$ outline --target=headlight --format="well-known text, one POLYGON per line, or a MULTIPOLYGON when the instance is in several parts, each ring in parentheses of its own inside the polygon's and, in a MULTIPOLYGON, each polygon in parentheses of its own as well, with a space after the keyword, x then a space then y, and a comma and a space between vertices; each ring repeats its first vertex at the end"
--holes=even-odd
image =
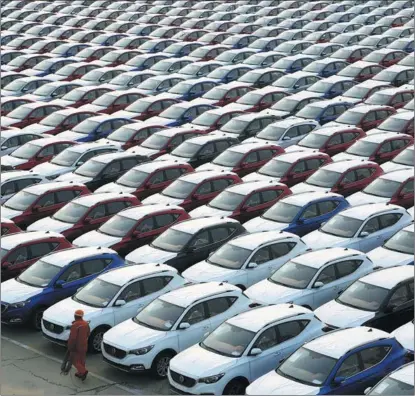
POLYGON ((221 374, 205 377, 201 378, 197 381, 200 383, 203 383, 210 384, 218 382, 225 374, 226 373, 219 373, 221 374))
POLYGON ((136 350, 131 350, 130 349, 129 354, 139 355, 143 355, 146 354, 154 348, 154 345, 151 345, 146 347, 135 349, 136 350))
POLYGON ((24 301, 11 304, 10 305, 11 308, 21 308, 28 304, 32 300, 28 300, 24 301))

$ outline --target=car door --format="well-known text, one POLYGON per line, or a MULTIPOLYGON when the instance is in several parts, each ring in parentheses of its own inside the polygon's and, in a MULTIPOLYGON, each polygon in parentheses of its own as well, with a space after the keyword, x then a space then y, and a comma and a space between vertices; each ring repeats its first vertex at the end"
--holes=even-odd
POLYGON ((2 262, 2 275, 3 281, 11 278, 15 276, 25 269, 35 261, 31 259, 31 255, 28 246, 19 246, 6 256, 2 262), (3 273, 4 272, 8 275, 4 275, 3 273))
POLYGON ((137 280, 130 283, 124 287, 116 299, 112 307, 113 317, 115 325, 133 317, 137 314, 137 312, 143 308, 146 301, 149 302, 149 299, 145 297, 142 289, 141 280, 137 280), (117 302, 123 301, 126 303, 117 306, 117 302))
POLYGON ((56 194, 54 192, 50 192, 45 194, 37 200, 34 204, 31 209, 30 218, 27 222, 28 224, 38 220, 45 217, 49 216, 58 210, 62 206, 57 200, 56 194))
POLYGON ((404 183, 398 193, 397 191, 396 197, 398 198, 399 202, 400 205, 406 208, 413 206, 414 196, 414 179, 412 178, 404 183))
POLYGON ((57 302, 74 294, 85 282, 79 281, 84 278, 81 261, 80 262, 72 263, 65 269, 62 272, 55 283, 54 287, 53 298, 53 302, 57 302))
POLYGON ((87 183, 89 189, 94 190, 103 185, 115 181, 119 177, 122 170, 121 164, 121 160, 114 160, 107 165, 92 181, 87 183))

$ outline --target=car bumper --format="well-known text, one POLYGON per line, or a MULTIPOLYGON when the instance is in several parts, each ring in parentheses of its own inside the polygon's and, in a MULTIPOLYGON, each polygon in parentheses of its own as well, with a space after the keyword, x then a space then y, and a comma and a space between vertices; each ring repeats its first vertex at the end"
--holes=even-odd
MULTIPOLYGON (((70 330, 65 329, 65 325, 64 327, 63 325, 64 329, 61 333, 55 333, 45 328, 45 326, 42 319, 42 326, 41 324, 42 329, 43 337, 56 344, 67 347, 67 342, 69 338, 70 330)), ((61 325, 55 325, 57 326, 61 326, 61 325)))
POLYGON ((169 370, 168 374, 168 378, 170 386, 170 390, 172 394, 193 395, 222 395, 228 379, 227 380, 223 378, 216 383, 210 384, 200 383, 195 380, 195 384, 192 386, 185 386, 174 381, 169 370))
POLYGON ((106 363, 122 371, 131 373, 135 373, 150 370, 151 368, 154 357, 154 354, 138 355, 127 354, 124 358, 120 359, 113 356, 106 352, 104 347, 102 347, 102 351, 103 359, 106 363))
POLYGON ((5 325, 18 325, 23 324, 29 321, 31 317, 31 311, 27 309, 10 309, 9 305, 1 302, 1 323, 5 325))

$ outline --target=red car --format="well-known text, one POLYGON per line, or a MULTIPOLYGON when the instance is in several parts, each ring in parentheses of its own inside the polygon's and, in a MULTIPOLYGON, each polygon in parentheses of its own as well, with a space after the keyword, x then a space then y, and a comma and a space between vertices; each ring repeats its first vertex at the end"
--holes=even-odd
POLYGON ((118 213, 100 227, 98 230, 89 232, 73 241, 74 245, 78 247, 94 246, 101 244, 116 251, 123 257, 138 247, 148 244, 156 237, 162 233, 173 224, 191 218, 184 209, 178 206, 158 204, 149 204, 126 209, 118 213))
POLYGON ((241 97, 233 104, 229 105, 229 109, 241 110, 247 112, 258 112, 263 110, 269 108, 282 99, 287 96, 289 96, 288 92, 281 91, 278 87, 268 86, 263 88, 253 90, 248 92, 241 97))
POLYGON ((168 204, 181 206, 187 211, 206 204, 224 190, 228 186, 242 182, 239 176, 231 172, 213 171, 193 172, 182 176, 176 180, 167 187, 159 194, 155 194, 143 200, 143 204, 154 203, 168 204))
POLYGON ((342 94, 338 99, 340 100, 351 101, 356 104, 362 103, 373 94, 383 89, 390 88, 391 85, 385 82, 381 81, 369 80, 365 81, 355 85, 342 94))
POLYGON ((219 85, 213 88, 206 93, 199 99, 195 99, 192 103, 209 104, 220 107, 236 101, 248 92, 250 92, 254 89, 247 85, 238 81, 234 81, 226 84, 219 85))
POLYGON ((337 73, 337 76, 348 77, 357 82, 362 82, 368 80, 372 78, 377 74, 385 68, 380 65, 369 62, 363 61, 358 61, 344 68, 337 73))
POLYGON ((291 190, 284 184, 273 181, 260 180, 241 183, 227 188, 206 205, 195 209, 188 214, 193 218, 207 216, 222 216, 235 219, 242 223, 260 215, 266 210, 276 203, 280 199, 291 194, 291 190))
POLYGON ((213 160, 210 162, 202 165, 197 168, 196 171, 205 170, 219 170, 230 171, 236 173, 241 177, 256 171, 277 155, 284 153, 284 149, 277 145, 272 144, 255 142, 256 143, 244 143, 232 146, 220 154, 213 160))
POLYGON ((216 108, 212 110, 208 110, 197 117, 190 123, 182 125, 183 128, 190 128, 196 131, 209 132, 219 129, 231 119, 236 116, 242 115, 244 113, 241 111, 232 109, 232 104, 230 107, 220 108, 216 108))
POLYGON ((22 231, 12 220, 1 217, 1 233, 0 235, 3 236, 16 233, 22 232, 22 231))
POLYGON ((182 175, 195 171, 188 163, 168 160, 166 161, 156 161, 141 164, 133 168, 128 171, 114 182, 105 185, 96 190, 97 193, 111 192, 118 193, 128 193, 132 194, 140 199, 142 199, 159 192, 165 188, 182 175))
POLYGON ((330 156, 317 150, 313 151, 308 150, 306 151, 297 151, 288 153, 284 153, 275 157, 264 165, 256 173, 252 173, 242 179, 245 181, 262 180, 270 180, 279 182, 289 186, 293 186, 305 180, 322 166, 332 162, 330 156))
POLYGON ((64 109, 59 105, 41 102, 35 102, 31 103, 24 104, 9 113, 6 117, 2 117, 1 121, 1 125, 2 129, 9 127, 22 128, 29 125, 40 122, 42 119, 56 111, 64 109))
POLYGON ((145 120, 151 117, 159 115, 163 111, 172 105, 181 102, 177 99, 171 98, 171 95, 167 93, 161 93, 161 94, 154 96, 143 97, 128 105, 124 110, 114 114, 116 116, 125 117, 130 118, 136 120, 145 120))
POLYGON ((64 238, 61 234, 55 233, 48 231, 41 231, 39 232, 23 232, 2 237, 2 251, 1 274, 2 281, 15 277, 43 256, 54 251, 73 247, 71 243, 64 238))
POLYGON ((44 183, 32 185, 23 189, 15 194, 1 206, 2 216, 13 221, 20 227, 24 228, 38 220, 51 215, 71 200, 81 195, 91 194, 85 185, 71 182, 53 182, 51 183, 44 183))
POLYGON ((391 49, 387 48, 383 48, 372 52, 363 58, 363 61, 371 62, 376 63, 384 67, 388 67, 397 63, 408 55, 406 52, 399 50, 391 49))
POLYGON ((135 196, 130 194, 110 193, 97 194, 95 191, 94 194, 85 195, 75 199, 67 203, 51 216, 39 220, 29 226, 26 231, 35 231, 48 230, 61 233, 70 241, 71 241, 89 231, 95 230, 120 211, 129 207, 140 205, 140 201, 135 196))
POLYGON ((414 99, 414 86, 409 84, 398 87, 394 87, 386 89, 380 91, 375 93, 364 102, 366 104, 381 105, 390 106, 396 109, 402 108, 409 102, 414 99))
POLYGON ((2 67, 7 71, 11 71, 20 72, 26 69, 32 68, 42 61, 50 58, 50 56, 37 54, 26 54, 17 57, 7 63, 8 64, 2 67))
POLYGON ((102 95, 106 93, 112 91, 108 88, 96 87, 87 86, 83 87, 76 88, 66 94, 60 99, 55 100, 48 103, 64 106, 70 107, 77 108, 85 104, 91 103, 102 95))
POLYGON ((58 154, 65 149, 77 143, 69 140, 52 137, 33 140, 24 144, 8 155, 1 158, 1 171, 8 171, 17 169, 22 170, 29 170, 35 166, 42 163, 47 162, 54 156, 58 154))
POLYGON ((24 98, 16 97, 12 97, 6 98, 8 97, 3 97, 1 101, 1 106, 0 108, 1 112, 1 116, 5 116, 12 111, 18 107, 25 104, 32 103, 32 100, 31 100, 24 98))
POLYGON ((363 59, 367 55, 373 51, 373 48, 359 45, 353 45, 346 47, 342 48, 336 51, 329 56, 331 58, 341 59, 349 63, 354 63, 363 59))
POLYGON ((403 112, 398 112, 385 120, 375 129, 372 129, 369 134, 380 132, 393 132, 411 135, 414 136, 414 111, 401 111, 403 112))

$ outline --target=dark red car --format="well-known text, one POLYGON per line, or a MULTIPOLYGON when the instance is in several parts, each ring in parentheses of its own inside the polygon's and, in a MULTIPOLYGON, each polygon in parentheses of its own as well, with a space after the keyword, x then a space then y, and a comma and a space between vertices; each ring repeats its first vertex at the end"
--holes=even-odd
POLYGON ((73 247, 71 243, 65 239, 65 237, 60 234, 47 231, 41 231, 39 232, 23 232, 2 237, 2 251, 3 253, 1 265, 1 275, 2 281, 15 277, 43 256, 54 251, 73 247))
POLYGON ((375 93, 365 101, 365 104, 381 105, 390 106, 396 109, 402 108, 409 102, 414 99, 414 89, 413 85, 408 84, 400 87, 396 87, 385 89, 375 93))
POLYGON ((399 50, 391 49, 387 48, 383 48, 372 52, 363 58, 363 61, 371 62, 376 63, 384 67, 388 67, 397 63, 408 55, 406 52, 399 50))
POLYGON ((229 105, 229 109, 233 109, 240 110, 247 112, 258 112, 263 110, 269 108, 279 101, 285 97, 290 95, 288 93, 280 90, 278 87, 268 86, 263 88, 253 90, 248 92, 241 97, 233 104, 229 105))
POLYGON ((370 131, 370 133, 381 132, 392 132, 406 134, 414 136, 414 113, 411 111, 401 111, 403 112, 398 112, 385 120, 375 129, 370 131))
POLYGON ((373 48, 359 45, 355 45, 351 46, 345 47, 336 51, 329 56, 330 58, 334 58, 343 60, 349 63, 353 63, 362 60, 366 56, 373 51, 373 48))
POLYGON ((194 119, 191 123, 185 124, 182 127, 186 128, 187 127, 194 129, 196 131, 201 131, 206 133, 219 129, 231 119, 236 116, 242 115, 244 113, 241 111, 232 109, 232 105, 229 107, 221 107, 206 111, 194 119))
POLYGON ((38 220, 51 215, 70 201, 75 198, 82 195, 91 194, 88 189, 84 184, 69 182, 51 182, 32 185, 23 189, 15 194, 1 206, 2 216, 14 221, 19 227, 24 228, 38 220))
POLYGON ((0 225, 1 225, 1 233, 0 235, 3 236, 16 233, 22 232, 22 231, 12 220, 8 219, 2 217, 0 225))
POLYGON ((385 82, 381 81, 369 80, 365 81, 355 85, 349 89, 340 96, 339 100, 353 101, 356 104, 362 103, 373 94, 383 89, 389 88, 392 86, 385 82))
POLYGON ((26 98, 14 97, 5 97, 1 99, 1 104, 0 108, 1 112, 1 116, 5 116, 6 115, 18 107, 24 104, 31 103, 33 101, 26 98))
POLYGON ((338 76, 344 77, 348 77, 357 82, 362 82, 372 78, 377 74, 385 68, 380 65, 371 62, 367 62, 362 60, 363 61, 358 61, 344 68, 337 73, 338 76))
POLYGON ((66 94, 60 99, 55 100, 48 103, 55 104, 67 107, 78 108, 81 106, 92 102, 104 94, 111 91, 109 88, 87 86, 83 87, 76 88, 66 94))

